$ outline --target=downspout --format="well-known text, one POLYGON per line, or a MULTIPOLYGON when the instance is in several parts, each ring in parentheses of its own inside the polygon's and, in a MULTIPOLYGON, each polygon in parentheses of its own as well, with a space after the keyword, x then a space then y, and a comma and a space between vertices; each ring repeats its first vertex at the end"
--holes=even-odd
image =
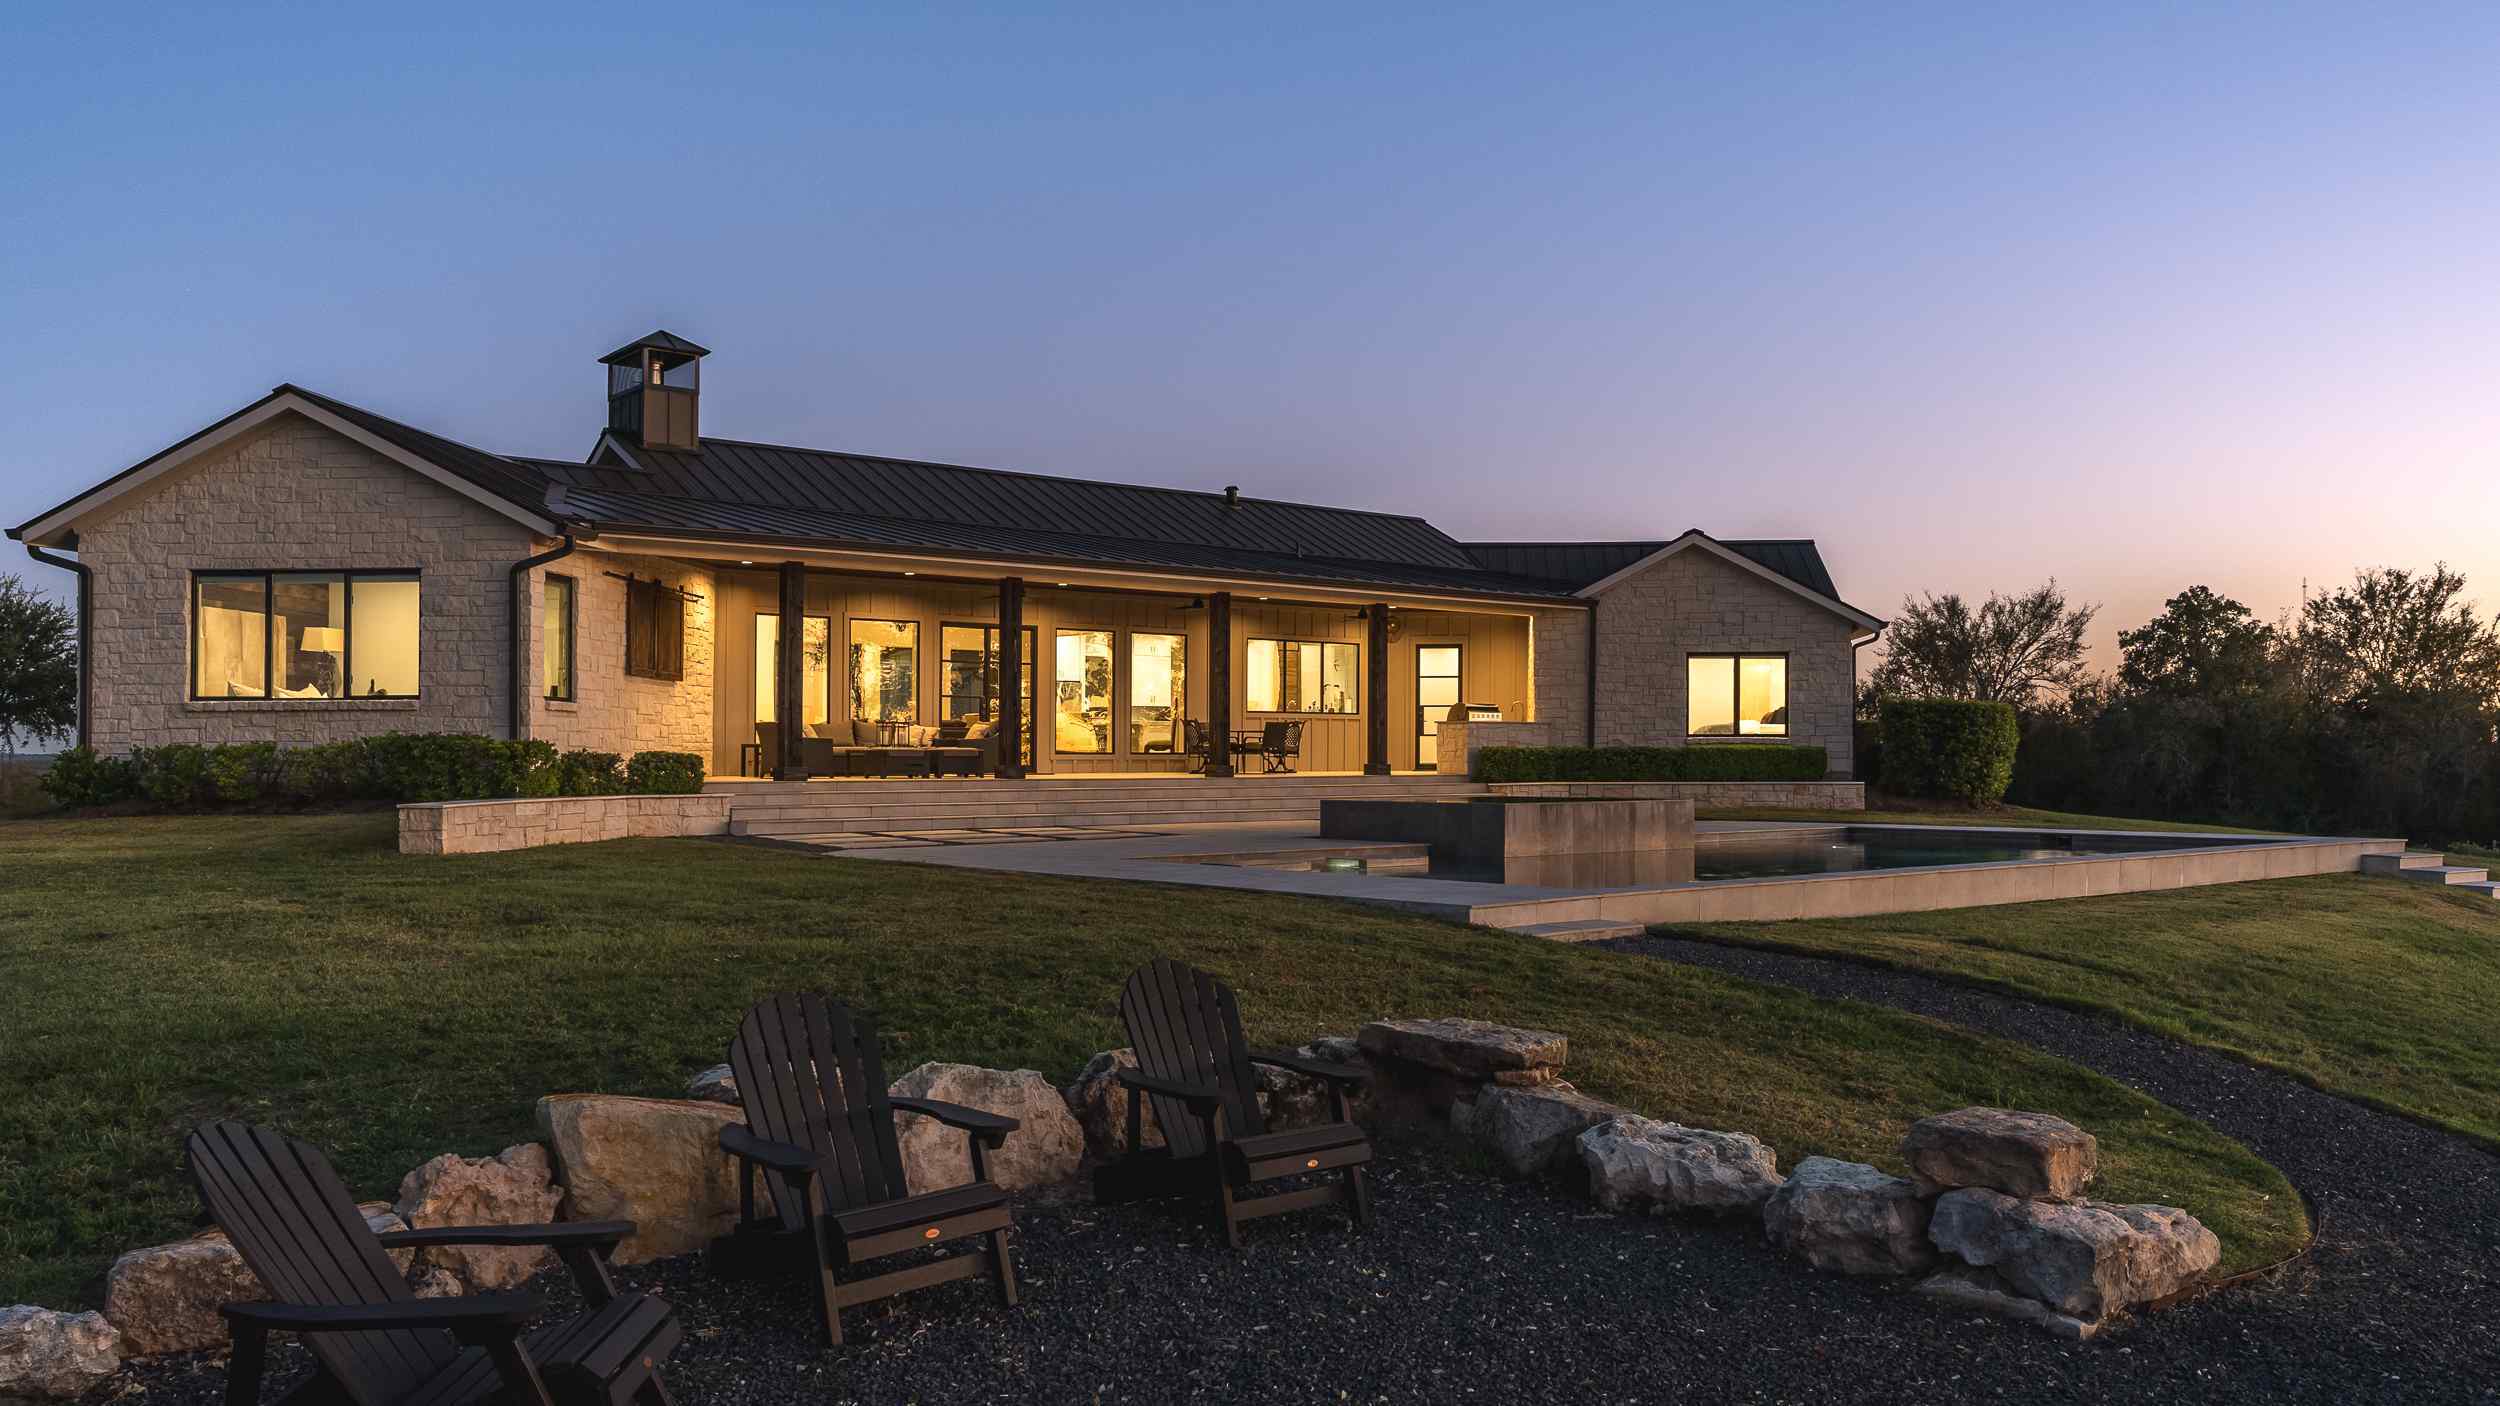
POLYGON ((1585 745, 1592 748, 1599 746, 1597 729, 1598 669, 1598 601, 1591 597, 1587 609, 1587 666, 1584 672, 1585 692, 1584 716, 1586 735, 1585 745))
POLYGON ((560 545, 553 549, 518 561, 510 569, 510 625, 508 737, 515 740, 523 738, 526 713, 526 697, 523 686, 526 668, 525 629, 526 613, 524 605, 528 572, 573 554, 578 546, 571 531, 564 531, 560 545))
MULTIPOLYGON (((30 542, 26 544, 30 556, 36 561, 75 573, 78 583, 76 617, 78 664, 76 719, 78 746, 91 747, 89 723, 91 702, 92 652, 90 646, 91 600, 91 568, 81 561, 58 556, 30 542)), ((77 550, 74 536, 68 544, 72 550, 77 550)))

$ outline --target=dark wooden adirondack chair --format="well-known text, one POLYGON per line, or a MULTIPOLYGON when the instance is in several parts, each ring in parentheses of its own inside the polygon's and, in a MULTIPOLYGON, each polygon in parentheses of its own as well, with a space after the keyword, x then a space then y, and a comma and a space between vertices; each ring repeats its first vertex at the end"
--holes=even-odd
POLYGON ((842 1343, 840 1309, 987 1272, 1003 1305, 1014 1306, 1017 1291, 1007 1233, 1012 1224, 1007 1194, 988 1179, 985 1156, 1019 1126, 1017 1120, 938 1100, 890 1096, 872 1023, 822 996, 784 994, 752 1006, 728 1052, 748 1124, 722 1128, 720 1145, 741 1163, 741 1224, 711 1247, 714 1267, 730 1273, 779 1264, 804 1266, 815 1272, 825 1333, 832 1346, 842 1343), (897 1112, 924 1114, 968 1133, 973 1182, 914 1195, 907 1185, 894 1129, 897 1112), (914 1248, 985 1234, 988 1247, 858 1280, 842 1282, 836 1271, 914 1248), (759 1214, 755 1188, 759 1170, 771 1194, 772 1208, 759 1214))
POLYGON ((1160 958, 1128 978, 1120 1008, 1139 1067, 1118 1075, 1128 1090, 1129 1154, 1095 1171, 1096 1200, 1106 1203, 1194 1193, 1211 1196, 1215 1220, 1231 1248, 1241 1247, 1241 1221, 1318 1206, 1343 1203, 1358 1228, 1369 1228, 1373 1216, 1364 1168, 1373 1155, 1367 1136, 1348 1116, 1346 1090, 1367 1078, 1361 1071, 1284 1052, 1254 1052, 1247 1048, 1232 988, 1206 972, 1160 958), (1315 1127, 1269 1133, 1259 1107, 1257 1066, 1262 1063, 1324 1082, 1330 1091, 1335 1122, 1315 1127), (1280 1178, 1342 1169, 1341 1178, 1305 1189, 1238 1200, 1235 1193, 1280 1178), (1141 1149, 1141 1097, 1151 1100, 1165 1140, 1162 1148, 1141 1149))
POLYGON ((543 1406, 670 1406, 658 1366, 682 1336, 673 1308, 659 1297, 618 1292, 605 1261, 617 1243, 634 1232, 633 1222, 583 1222, 553 1225, 425 1228, 377 1235, 320 1150, 267 1129, 224 1120, 202 1126, 186 1141, 186 1160, 204 1203, 261 1283, 280 1301, 225 1305, 233 1342, 225 1401, 231 1406, 257 1402, 269 1334, 272 1330, 300 1333, 319 1364, 318 1374, 284 1398, 291 1403, 351 1403, 355 1406, 452 1406, 492 1400, 543 1406), (385 1251, 447 1245, 551 1246, 578 1281, 590 1310, 525 1334, 545 1306, 534 1296, 517 1292, 419 1300, 385 1251))

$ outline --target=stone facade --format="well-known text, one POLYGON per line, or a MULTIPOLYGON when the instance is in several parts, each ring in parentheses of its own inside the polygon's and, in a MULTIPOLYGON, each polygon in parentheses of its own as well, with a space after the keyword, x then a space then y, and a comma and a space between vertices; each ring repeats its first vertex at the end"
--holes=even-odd
POLYGON ((506 725, 507 568, 531 549, 528 529, 305 418, 287 415, 79 523, 79 557, 92 567, 93 713, 89 744, 113 754, 148 745, 261 741, 306 745, 390 731, 504 733, 506 725), (416 568, 420 574, 420 698, 403 700, 190 699, 190 573, 207 569, 353 569, 416 568))
POLYGON ((667 838, 726 834, 732 797, 724 794, 574 797, 407 804, 399 807, 399 849, 402 854, 459 854, 501 852, 544 845, 642 837, 667 838))
MULTIPOLYGON (((1789 743, 1823 746, 1834 777, 1851 775, 1855 672, 1854 623, 1788 589, 1695 546, 1668 557, 1598 595, 1597 745, 1685 745, 1687 710, 1687 655, 1737 652, 1787 655, 1789 743)), ((1538 715, 1562 717, 1577 695, 1547 695, 1547 635, 1539 628, 1536 665, 1540 699, 1554 697, 1557 706, 1538 715)))
POLYGON ((530 665, 527 680, 533 694, 530 733, 565 749, 588 748, 628 754, 644 750, 682 751, 712 758, 715 617, 719 595, 715 575, 684 562, 583 550, 531 572, 527 633, 530 665), (608 572, 658 579, 697 597, 685 603, 683 678, 675 682, 626 675, 624 668, 627 583, 608 572), (545 582, 550 573, 570 577, 576 586, 573 701, 561 702, 544 698, 545 582))
POLYGON ((1531 720, 1549 729, 1542 745, 1587 746, 1588 615, 1577 609, 1537 608, 1531 610, 1531 720))

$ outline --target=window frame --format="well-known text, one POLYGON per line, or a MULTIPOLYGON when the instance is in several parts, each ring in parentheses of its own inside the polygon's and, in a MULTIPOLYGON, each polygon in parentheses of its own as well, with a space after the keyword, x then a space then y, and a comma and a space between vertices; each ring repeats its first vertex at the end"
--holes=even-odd
MULTIPOLYGON (((566 595, 564 625, 564 689, 562 693, 542 692, 542 701, 571 704, 578 702, 578 615, 580 603, 580 579, 565 573, 547 572, 542 583, 542 592, 557 582, 564 582, 566 595)), ((545 660, 542 648, 542 675, 545 660)), ((544 610, 542 593, 542 620, 544 610)))
MULTIPOLYGON (((1053 626, 1052 708, 1054 723, 1053 756, 1100 758, 1123 756, 1125 713, 1121 686, 1126 680, 1121 658, 1122 636, 1128 632, 1115 625, 1061 625, 1053 626), (1058 644, 1066 636, 1086 637, 1098 635, 1107 638, 1110 673, 1103 698, 1106 717, 1104 746, 1096 750, 1063 752, 1056 744, 1060 685, 1068 681, 1059 674, 1058 644)), ((1081 675, 1075 682, 1083 689, 1084 681, 1081 675)))
MULTIPOLYGON (((1036 765, 1038 695, 1038 624, 1022 624, 1024 639, 1020 657, 1023 734, 1020 743, 1021 764, 1028 767, 1036 765)), ((938 723, 951 721, 946 712, 948 694, 943 684, 950 664, 944 637, 948 630, 982 631, 985 675, 980 721, 995 721, 986 689, 986 671, 995 667, 998 651, 989 645, 989 636, 1000 634, 998 622, 940 618, 938 630, 939 643, 935 661, 938 675, 938 723)))
POLYGON ((1742 669, 1746 661, 1778 661, 1780 665, 1781 693, 1780 712, 1788 710, 1790 653, 1786 651, 1690 651, 1685 654, 1686 703, 1685 738, 1716 742, 1786 742, 1792 735, 1789 722, 1783 718, 1777 733, 1758 732, 1749 734, 1742 732, 1742 669), (1731 731, 1727 733, 1697 733, 1692 731, 1693 703, 1690 681, 1692 668, 1696 661, 1722 661, 1729 664, 1731 731))
POLYGON ((1189 718, 1188 702, 1189 674, 1189 637, 1186 629, 1158 629, 1137 628, 1125 630, 1126 687, 1120 691, 1119 709, 1122 756, 1159 758, 1185 755, 1184 724, 1189 718), (1179 688, 1168 706, 1171 712, 1169 746, 1162 752, 1138 746, 1138 710, 1156 706, 1137 702, 1135 695, 1139 680, 1137 644, 1141 638, 1175 640, 1179 646, 1174 656, 1179 660, 1179 688))
MULTIPOLYGON (((828 642, 824 705, 826 714, 824 725, 831 726, 836 720, 838 711, 835 705, 837 694, 832 676, 833 652, 832 643, 834 615, 809 612, 802 615, 801 649, 805 649, 806 622, 821 621, 826 622, 828 642)), ((763 670, 760 643, 755 637, 760 634, 760 622, 769 618, 776 622, 776 651, 779 647, 781 613, 777 610, 757 610, 754 614, 750 630, 749 646, 755 657, 759 679, 763 670)), ((758 689, 748 711, 760 714, 768 700, 773 702, 777 713, 777 699, 775 694, 758 689)), ((803 696, 801 729, 815 725, 803 721, 805 700, 803 696)), ((779 722, 757 716, 753 723, 779 722)), ((803 660, 801 673, 804 686, 806 670, 803 660)))
POLYGON ((195 567, 189 571, 187 604, 189 656, 186 661, 185 697, 189 701, 206 703, 308 705, 408 702, 423 699, 423 569, 416 567, 291 567, 287 568, 195 567), (275 587, 277 578, 288 576, 338 577, 341 581, 342 676, 339 696, 296 699, 278 697, 279 684, 269 674, 276 657, 274 645, 277 617, 275 587), (199 662, 201 646, 200 586, 203 578, 256 578, 261 582, 264 621, 263 692, 257 699, 199 693, 199 662), (357 578, 412 579, 419 587, 418 628, 419 685, 416 693, 358 694, 349 691, 354 672, 354 591, 357 578))
MULTIPOLYGON (((1286 636, 1250 636, 1246 641, 1241 673, 1242 677, 1244 714, 1262 717, 1336 719, 1361 717, 1367 701, 1365 697, 1363 650, 1361 642, 1286 636), (1341 711, 1315 711, 1289 707, 1262 710, 1252 703, 1249 694, 1248 654, 1262 643, 1280 645, 1315 645, 1321 649, 1322 685, 1326 678, 1326 650, 1333 648, 1349 650, 1353 653, 1352 683, 1348 690, 1350 707, 1341 711)), ((1285 672, 1280 648, 1276 676, 1280 695, 1284 688, 1285 672)))

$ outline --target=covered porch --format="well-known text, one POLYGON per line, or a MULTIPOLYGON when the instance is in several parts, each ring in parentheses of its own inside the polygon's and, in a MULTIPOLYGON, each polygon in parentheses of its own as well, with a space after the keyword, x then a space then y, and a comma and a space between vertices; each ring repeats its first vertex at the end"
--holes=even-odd
MULTIPOLYGON (((763 784, 870 785, 903 779, 931 787, 1038 777, 1120 783, 1181 778, 1347 778, 1437 774, 1437 726, 1453 704, 1477 705, 1513 722, 1535 720, 1534 620, 1528 605, 1047 566, 976 576, 963 563, 817 551, 788 556, 694 557, 680 541, 666 555, 700 563, 714 580, 711 773, 719 785, 743 789, 763 784)), ((610 550, 653 551, 662 545, 607 541, 610 550)))

